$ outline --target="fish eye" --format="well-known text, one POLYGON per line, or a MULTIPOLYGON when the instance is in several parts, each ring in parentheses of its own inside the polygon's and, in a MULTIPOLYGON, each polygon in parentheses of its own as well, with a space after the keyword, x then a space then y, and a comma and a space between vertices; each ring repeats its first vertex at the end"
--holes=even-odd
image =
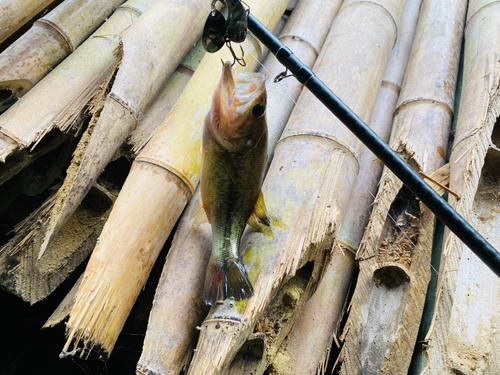
POLYGON ((265 112, 265 108, 263 104, 256 104, 252 109, 252 114, 256 117, 261 117, 263 116, 265 112))

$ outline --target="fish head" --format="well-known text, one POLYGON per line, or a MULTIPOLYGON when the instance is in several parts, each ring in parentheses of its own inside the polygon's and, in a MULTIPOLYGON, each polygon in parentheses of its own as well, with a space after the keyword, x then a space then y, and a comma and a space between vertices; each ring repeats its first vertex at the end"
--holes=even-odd
POLYGON ((237 152, 252 148, 265 134, 267 138, 267 128, 265 116, 267 95, 265 85, 265 76, 259 73, 235 73, 229 62, 224 62, 221 79, 218 86, 213 95, 212 108, 209 114, 211 117, 207 123, 210 131, 219 144, 231 152, 237 152))

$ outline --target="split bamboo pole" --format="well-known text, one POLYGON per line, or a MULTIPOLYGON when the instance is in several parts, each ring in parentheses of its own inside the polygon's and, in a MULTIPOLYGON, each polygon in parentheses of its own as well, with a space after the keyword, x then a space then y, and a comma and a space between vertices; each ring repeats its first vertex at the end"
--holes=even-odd
MULTIPOLYGON (((332 257, 322 280, 315 293, 307 303, 292 331, 283 344, 272 368, 280 369, 283 374, 325 374, 333 340, 338 347, 338 331, 345 307, 347 294, 352 283, 355 266, 354 256, 360 244, 366 226, 368 222, 370 210, 382 171, 382 165, 368 148, 363 147, 360 156, 360 166, 358 177, 354 183, 350 194, 349 209, 342 212, 339 236, 339 241, 334 245, 332 257), (305 357, 302 353, 309 353, 305 357)), ((393 113, 396 107, 418 19, 421 0, 407 0, 397 42, 391 53, 369 125, 384 141, 388 142, 392 126, 393 113)))
MULTIPOLYGON (((201 326, 200 337, 188 374, 231 374, 244 366, 254 373, 261 374, 265 371, 266 360, 260 357, 274 356, 296 320, 301 309, 314 291, 330 257, 330 249, 337 234, 340 217, 359 166, 358 152, 361 145, 352 133, 308 92, 302 92, 295 109, 278 144, 262 189, 273 224, 268 232, 247 234, 242 240, 242 258, 254 285, 255 295, 248 300, 236 302, 227 299, 222 305, 214 306, 201 326)), ((395 44, 398 27, 405 3, 397 1, 380 1, 374 2, 346 1, 332 24, 331 29, 313 69, 331 89, 365 121, 370 118, 390 52, 395 44), (361 25, 353 29, 350 25, 361 25)))
MULTIPOLYGON (((137 132, 135 142, 130 143, 142 148, 147 142, 156 130, 161 126, 161 122, 168 114, 170 110, 180 96, 195 70, 196 70, 205 52, 200 42, 191 50, 180 65, 165 84, 163 89, 153 103, 148 107, 144 116, 139 122, 136 131, 132 135, 137 132)), ((76 293, 83 277, 80 278, 56 310, 45 324, 43 328, 55 326, 68 316, 73 306, 76 293)))
MULTIPOLYGON (((342 354, 341 374, 376 373, 405 373, 408 369, 415 344, 430 276, 429 262, 434 228, 434 215, 409 192, 391 171, 385 169, 371 217, 360 248, 356 255, 360 269, 355 291, 353 296, 342 354)), ((415 170, 430 174, 443 166, 453 114, 453 105, 465 14, 467 2, 462 0, 448 1, 429 0, 422 3, 420 17, 393 123, 397 135, 391 146, 415 170)))
POLYGON ((39 258, 43 256, 46 248, 69 219, 105 167, 111 160, 116 151, 137 126, 138 120, 143 117, 149 103, 157 95, 164 84, 199 38, 202 32, 207 8, 211 4, 211 0, 196 1, 188 0, 157 0, 127 31, 122 39, 123 56, 110 93, 105 102, 101 103, 102 109, 93 119, 77 149, 78 157, 72 162, 63 185, 56 196, 56 203, 49 215, 45 237, 40 249, 39 258))
POLYGON ((0 43, 2 42, 17 30, 54 1, 55 0, 0 0, 0 8, 2 11, 0 14, 0 43))
POLYGON ((29 90, 60 62, 80 45, 124 0, 101 1, 97 0, 66 0, 48 14, 36 21, 30 29, 0 54, 0 111, 7 109, 29 90))
MULTIPOLYGON (((459 194, 460 200, 450 196, 451 205, 464 217, 496 248, 500 248, 499 192, 499 161, 500 133, 497 125, 500 114, 500 72, 498 61, 500 40, 498 32, 500 12, 500 3, 490 0, 474 0, 469 3, 465 36, 463 83, 456 134, 450 161, 451 169, 450 188, 459 194)), ((440 268, 440 277, 433 320, 426 339, 427 368, 423 371, 427 374, 497 374, 500 367, 500 336, 498 329, 500 322, 500 281, 452 232, 446 230, 440 268)))
MULTIPOLYGON (((86 225, 78 229, 73 241, 71 234, 74 229, 74 224, 68 225, 47 249, 46 258, 41 261, 36 261, 42 244, 49 215, 57 199, 53 196, 48 202, 28 219, 29 225, 22 225, 16 235, 4 246, 0 249, 0 270, 2 286, 30 303, 38 302, 52 292, 88 255, 92 249, 91 241, 95 240, 102 227, 104 218, 109 212, 110 206, 103 205, 103 212, 96 211, 98 218, 88 221, 83 220, 86 225)), ((86 42, 73 54, 63 62, 37 86, 0 117, 0 122, 8 115, 12 119, 30 120, 30 124, 37 129, 40 110, 42 117, 52 117, 50 110, 55 108, 60 109, 62 100, 66 103, 71 100, 58 95, 58 91, 68 94, 77 95, 77 90, 84 90, 80 98, 75 98, 79 101, 77 113, 64 113, 67 108, 63 110, 63 115, 77 119, 81 110, 91 97, 103 99, 105 91, 99 87, 99 82, 106 86, 114 63, 113 50, 119 44, 114 42, 113 36, 122 31, 141 12, 137 9, 145 10, 149 4, 143 0, 135 0, 122 6, 96 34, 98 36, 86 42), (103 48, 101 58, 92 60, 87 52, 91 52, 93 48, 103 48), (58 103, 47 103, 44 97, 50 97, 58 103), (48 90, 52 89, 57 92, 39 91, 39 85, 48 90), (29 105, 22 110, 25 99, 29 99, 29 105), (64 79, 58 82, 52 75, 64 79), (20 104, 19 112, 12 112, 20 104), (50 108, 41 108, 45 104, 50 108)), ((34 160, 35 156, 42 154, 43 148, 32 153, 21 152, 21 158, 14 156, 15 166, 8 162, 3 165, 5 173, 11 175, 34 160)), ((44 123, 50 127, 62 124, 54 122, 59 116, 54 120, 50 120, 44 123)), ((71 218, 69 222, 82 219, 71 218)), ((13 120, 7 126, 16 124, 13 120)), ((19 144, 13 142, 14 148, 19 144)), ((17 130, 14 125, 11 129, 17 130)))
MULTIPOLYGON (((221 59, 232 59, 230 52, 224 49, 219 53, 205 57, 183 93, 162 126, 136 159, 91 257, 67 326, 68 340, 62 352, 66 352, 74 339, 76 347, 81 341, 88 348, 98 347, 106 357, 110 354, 126 319, 159 253, 186 204, 191 197, 198 180, 201 160, 201 133, 204 117, 209 109, 211 96, 220 78, 221 59)), ((254 0, 247 2, 253 13, 271 29, 275 28, 289 1, 274 1, 254 0)), ((254 69, 260 56, 260 44, 249 36, 245 42, 246 71, 254 69)), ((237 70, 244 69, 238 66, 237 70)))
MULTIPOLYGON (((189 364, 197 335, 195 327, 202 323, 207 311, 201 298, 206 268, 211 248, 211 231, 209 226, 193 227, 191 221, 191 212, 193 203, 191 203, 183 215, 164 268, 157 290, 144 343, 142 354, 137 366, 139 374, 178 374, 189 364), (172 301, 176 301, 176 309, 170 309, 172 301)), ((311 67, 316 59, 341 2, 336 2, 321 0, 302 0, 292 13, 281 34, 280 38, 300 59, 311 67), (315 22, 315 30, 310 29, 311 22, 315 22), (318 8, 323 10, 320 18, 317 13, 318 8)), ((295 79, 286 79, 278 83, 273 83, 274 78, 283 71, 283 67, 271 54, 265 61, 261 73, 266 74, 268 98, 267 105, 267 119, 269 135, 268 148, 268 155, 271 156, 302 87, 295 79)), ((199 195, 198 189, 192 201, 194 202, 199 195)))
POLYGON ((109 81, 119 62, 114 53, 119 44, 120 34, 134 22, 155 0, 130 0, 118 8, 110 18, 85 42, 78 49, 62 62, 30 91, 5 112, 0 118, 0 162, 5 162, 9 155, 29 147, 33 148, 45 135, 54 130, 73 133, 79 131, 74 127, 84 108, 91 100, 105 83, 109 81))

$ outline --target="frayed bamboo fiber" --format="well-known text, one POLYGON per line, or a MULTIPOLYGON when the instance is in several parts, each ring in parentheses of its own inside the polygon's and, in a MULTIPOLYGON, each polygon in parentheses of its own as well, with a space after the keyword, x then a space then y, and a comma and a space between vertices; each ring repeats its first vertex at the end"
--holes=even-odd
MULTIPOLYGON (((67 351, 73 340, 89 348, 98 347, 107 357, 111 352, 119 333, 159 253, 186 204, 191 197, 198 180, 201 160, 201 133, 204 117, 210 107, 210 99, 220 77, 221 58, 230 60, 232 56, 226 48, 219 53, 205 57, 183 93, 162 126, 137 158, 108 219, 89 263, 67 326, 68 339, 63 351, 67 351)), ((281 18, 288 1, 273 1, 255 0, 247 2, 255 16, 272 30, 281 18)), ((247 70, 254 69, 260 56, 260 45, 250 36, 245 42, 247 70)))
POLYGON ((55 0, 0 0, 0 7, 2 11, 0 14, 0 43, 2 42, 31 19, 54 1, 55 0))
MULTIPOLYGON (((450 188, 459 194, 460 200, 450 196, 451 205, 482 234, 496 249, 500 248, 499 216, 500 206, 498 195, 500 188, 498 167, 500 139, 497 125, 500 114, 500 72, 498 63, 500 52, 500 41, 498 31, 500 15, 500 2, 483 0, 469 2, 465 38, 463 85, 455 140, 450 160, 451 171, 450 188)), ((500 367, 500 310, 498 302, 500 298, 500 281, 452 232, 446 231, 440 265, 440 276, 432 325, 427 335, 425 352, 427 359, 426 374, 497 374, 500 367)))
POLYGON ((78 47, 111 13, 118 6, 125 0, 102 1, 98 0, 66 0, 47 15, 36 21, 29 31, 18 39, 0 54, 0 111, 4 110, 14 103, 38 82, 61 61, 78 47))
MULTIPOLYGON (((383 175, 369 224, 356 257, 359 262, 360 272, 351 304, 342 356, 341 374, 376 373, 407 373, 415 344, 430 276, 429 262, 434 228, 434 215, 408 192, 390 170, 386 170, 383 175)), ((445 2, 432 0, 422 2, 420 17, 393 123, 396 136, 391 147, 416 170, 429 174, 443 166, 453 113, 453 106, 464 19, 467 2, 462 0, 445 2)))
POLYGON ((119 44, 120 34, 128 27, 152 4, 154 0, 130 0, 125 4, 119 7, 109 19, 92 36, 25 95, 4 113, 0 118, 0 162, 5 162, 8 156, 27 147, 33 148, 45 135, 54 130, 73 133, 79 131, 74 127, 85 106, 89 103, 104 82, 108 81, 115 69, 118 62, 114 53, 119 44))
POLYGON ((40 249, 39 258, 43 256, 44 251, 69 219, 104 168, 111 160, 116 151, 136 127, 138 119, 142 118, 150 101, 157 95, 164 84, 199 38, 203 28, 203 22, 206 17, 206 6, 210 6, 210 0, 192 2, 191 0, 161 0, 155 2, 127 31, 122 39, 123 56, 110 93, 103 105, 102 111, 95 117, 95 125, 87 129, 89 140, 79 145, 78 150, 83 156, 73 161, 62 187, 59 191, 46 228, 45 238, 40 249))
MULTIPOLYGON (((302 307, 314 291, 330 257, 330 251, 338 230, 340 214, 343 210, 358 167, 359 144, 353 134, 311 94, 303 91, 275 151, 274 157, 262 188, 268 210, 274 221, 268 233, 248 233, 242 240, 242 258, 254 285, 255 295, 248 300, 236 302, 227 299, 223 305, 214 306, 201 326, 200 337, 188 374, 227 374, 237 369, 231 362, 246 363, 245 358, 249 350, 246 343, 258 348, 252 356, 274 355, 295 321, 302 307)), ((397 29, 404 7, 401 2, 391 1, 365 2, 347 1, 343 5, 333 24, 313 69, 317 75, 365 121, 370 117, 390 52, 396 40, 397 29), (361 27, 352 29, 353 24, 361 27)), ((255 374, 262 374, 266 368, 257 367, 255 374)))
MULTIPOLYGON (((360 166, 358 177, 351 188, 349 209, 342 212, 339 239, 332 250, 333 254, 323 278, 315 293, 307 303, 301 313, 300 317, 280 349, 280 353, 273 368, 279 368, 282 374, 325 374, 331 351, 333 340, 338 345, 338 330, 344 311, 347 296, 355 269, 354 255, 358 248, 368 221, 370 210, 382 171, 382 164, 365 146, 360 155, 360 166)), ((392 126, 392 119, 399 95, 418 19, 421 0, 407 0, 397 42, 390 56, 369 125, 387 143, 392 126)))
MULTIPOLYGON (((197 335, 195 327, 203 322, 207 310, 201 298, 205 272, 211 248, 211 231, 209 226, 192 226, 190 214, 193 204, 190 204, 182 218, 167 259, 157 291, 146 335, 142 354, 137 367, 139 374, 178 374, 189 363, 197 335), (171 309, 172 301, 175 301, 176 309, 171 309)), ((328 1, 307 0, 300 2, 282 31, 280 39, 304 62, 312 66, 323 43, 333 18, 341 3, 328 1), (309 22, 316 22, 318 31, 311 31, 309 22), (323 10, 322 17, 317 16, 317 6, 323 10)), ((295 79, 285 79, 277 84, 273 83, 274 77, 283 71, 283 66, 277 62, 274 56, 268 56, 260 72, 267 74, 267 90, 268 94, 267 117, 269 137, 268 154, 272 155, 275 146, 302 88, 295 79)), ((200 195, 197 190, 193 202, 200 195)))

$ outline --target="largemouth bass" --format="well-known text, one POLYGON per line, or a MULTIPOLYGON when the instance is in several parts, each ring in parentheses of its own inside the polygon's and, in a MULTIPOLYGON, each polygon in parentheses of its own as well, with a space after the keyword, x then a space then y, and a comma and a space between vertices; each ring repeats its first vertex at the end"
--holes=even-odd
POLYGON ((238 300, 247 299, 253 295, 253 286, 244 267, 239 258, 239 250, 240 240, 247 222, 258 230, 260 223, 271 225, 260 190, 267 161, 267 127, 265 115, 266 101, 265 76, 257 73, 234 73, 229 62, 223 65, 221 80, 213 95, 212 106, 205 119, 203 134, 203 158, 200 183, 202 207, 212 228, 213 245, 204 286, 203 299, 207 304, 212 305, 227 298, 238 300))

